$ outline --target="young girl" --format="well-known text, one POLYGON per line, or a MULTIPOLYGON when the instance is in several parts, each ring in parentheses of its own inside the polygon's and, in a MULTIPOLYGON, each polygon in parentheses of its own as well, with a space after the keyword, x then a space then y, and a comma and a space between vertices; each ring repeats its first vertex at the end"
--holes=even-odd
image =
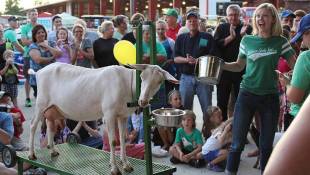
POLYGON ((5 64, 4 68, 0 71, 0 76, 1 74, 3 78, 2 82, 3 82, 4 91, 9 93, 11 96, 13 104, 17 107, 18 106, 17 104, 18 86, 17 88, 18 80, 17 74, 18 72, 17 65, 15 65, 13 61, 14 59, 14 52, 11 50, 6 50, 3 55, 3 56, 5 60, 5 64))
POLYGON ((196 127, 195 119, 196 119, 195 113, 191 111, 186 109, 185 114, 182 118, 182 127, 177 130, 176 138, 175 141, 174 145, 170 147, 169 152, 172 157, 170 160, 174 164, 183 162, 184 163, 188 163, 192 166, 195 166, 197 161, 199 160, 199 153, 201 152, 202 144, 202 138, 201 133, 196 127))
POLYGON ((71 47, 71 45, 68 41, 68 31, 65 27, 61 27, 57 30, 56 35, 57 39, 56 46, 61 50, 62 54, 60 57, 56 58, 56 61, 59 62, 65 63, 72 64, 73 60, 72 55, 73 57, 73 51, 71 47))
MULTIPOLYGON (((176 129, 177 128, 159 127, 158 126, 158 131, 161 139, 163 142, 163 144, 162 149, 169 150, 169 148, 173 143, 175 137, 176 129)), ((176 90, 173 90, 168 93, 168 100, 169 106, 167 107, 178 109, 183 109, 181 102, 181 97, 180 92, 176 90)))
POLYGON ((232 126, 232 122, 233 118, 231 118, 224 122, 212 132, 212 135, 207 139, 206 143, 202 146, 202 151, 199 155, 199 157, 204 159, 204 160, 209 162, 207 168, 213 171, 220 172, 224 171, 223 166, 222 168, 219 164, 226 160, 228 153, 227 145, 225 149, 225 145, 226 145, 231 142, 232 136, 232 131, 231 133, 232 126))
POLYGON ((133 114, 128 117, 127 130, 127 136, 128 142, 132 144, 139 143, 143 143, 144 141, 144 137, 143 120, 143 115, 142 108, 138 108, 133 114))
POLYGON ((206 141, 211 135, 211 130, 215 129, 217 127, 221 124, 223 119, 222 114, 222 112, 220 108, 216 106, 209 106, 206 112, 205 117, 206 119, 203 125, 202 129, 202 133, 206 141))

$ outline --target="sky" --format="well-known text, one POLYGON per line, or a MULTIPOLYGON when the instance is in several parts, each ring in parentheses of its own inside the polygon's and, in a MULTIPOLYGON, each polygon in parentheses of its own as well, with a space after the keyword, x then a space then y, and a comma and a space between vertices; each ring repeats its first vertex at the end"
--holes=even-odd
MULTIPOLYGON (((20 3, 19 3, 22 8, 29 8, 33 6, 33 1, 35 0, 20 0, 20 3)), ((4 13, 3 12, 5 11, 5 1, 7 0, 0 0, 0 12, 4 13)))

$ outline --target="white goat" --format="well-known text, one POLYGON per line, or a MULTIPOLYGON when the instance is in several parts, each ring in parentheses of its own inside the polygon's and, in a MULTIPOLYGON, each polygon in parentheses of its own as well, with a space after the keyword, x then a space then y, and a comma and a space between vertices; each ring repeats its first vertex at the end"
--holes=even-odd
MULTIPOLYGON (((60 63, 54 63, 40 70, 36 73, 38 94, 35 109, 35 115, 31 122, 30 148, 29 159, 36 159, 34 151, 34 135, 37 127, 40 120, 44 117, 50 122, 60 119, 66 118, 78 121, 87 121, 96 120, 103 117, 109 132, 108 134, 111 151, 110 155, 111 173, 116 174, 121 173, 117 167, 114 154, 115 150, 115 122, 118 122, 120 136, 121 156, 121 160, 123 164, 123 169, 128 172, 133 170, 126 157, 125 146, 125 132, 127 116, 135 111, 135 107, 128 108, 126 103, 134 101, 136 86, 136 69, 142 71, 141 76, 141 92, 138 103, 142 107, 148 105, 150 99, 159 89, 162 82, 166 80, 176 83, 179 82, 173 76, 158 66, 154 65, 139 64, 130 66, 135 69, 130 69, 120 66, 111 66, 98 69, 91 69, 60 63)), ((48 146, 52 151, 52 156, 57 156, 58 154, 54 147, 53 138, 55 133, 48 123, 48 146)))

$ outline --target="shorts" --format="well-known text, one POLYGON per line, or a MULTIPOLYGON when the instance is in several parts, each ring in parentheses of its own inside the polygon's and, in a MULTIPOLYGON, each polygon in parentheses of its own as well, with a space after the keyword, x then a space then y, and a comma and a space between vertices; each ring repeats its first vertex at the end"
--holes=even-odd
POLYGON ((24 63, 23 68, 23 74, 26 80, 29 80, 29 76, 28 71, 30 68, 30 57, 24 57, 23 65, 24 63))
POLYGON ((23 151, 28 150, 28 148, 26 144, 24 143, 22 139, 18 138, 17 138, 14 136, 11 141, 11 145, 18 151, 23 151))
POLYGON ((208 161, 209 162, 210 162, 216 158, 217 158, 220 150, 219 149, 215 149, 217 150, 209 151, 207 154, 203 155, 204 160, 208 161))
POLYGON ((9 93, 12 98, 16 98, 18 95, 18 88, 17 84, 3 84, 4 91, 9 93))

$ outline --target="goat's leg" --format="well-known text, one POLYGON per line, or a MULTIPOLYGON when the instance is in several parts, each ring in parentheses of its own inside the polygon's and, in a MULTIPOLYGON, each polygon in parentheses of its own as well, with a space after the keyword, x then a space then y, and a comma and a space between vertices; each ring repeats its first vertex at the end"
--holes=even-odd
POLYGON ((128 160, 126 156, 126 148, 125 137, 126 132, 127 120, 128 119, 124 118, 119 117, 118 120, 118 125, 120 138, 121 154, 120 152, 122 162, 123 164, 123 169, 127 172, 132 172, 133 170, 133 169, 128 160))
POLYGON ((59 155, 59 154, 56 150, 54 146, 54 137, 56 129, 57 129, 55 125, 55 121, 51 121, 47 119, 46 118, 47 130, 47 135, 48 143, 47 148, 51 150, 51 157, 55 157, 59 155))
POLYGON ((39 122, 42 116, 43 112, 40 108, 39 110, 38 103, 35 110, 35 115, 31 122, 31 130, 29 142, 29 154, 28 158, 31 160, 35 160, 36 158, 34 150, 34 136, 39 122))
POLYGON ((116 143, 115 136, 115 126, 116 124, 114 116, 115 117, 112 113, 105 113, 106 125, 106 126, 108 130, 108 136, 110 148, 110 157, 111 173, 112 175, 116 175, 121 174, 117 166, 116 167, 115 152, 115 147, 116 143))

